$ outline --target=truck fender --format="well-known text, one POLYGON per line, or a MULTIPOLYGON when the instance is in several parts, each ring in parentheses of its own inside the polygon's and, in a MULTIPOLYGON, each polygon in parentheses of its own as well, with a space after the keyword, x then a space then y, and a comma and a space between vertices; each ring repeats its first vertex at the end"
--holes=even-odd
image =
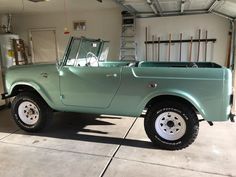
POLYGON ((155 98, 157 98, 161 96, 171 96, 178 97, 183 99, 192 105, 201 115, 204 119, 206 118, 206 114, 204 109, 200 102, 194 97, 190 94, 189 93, 178 90, 174 90, 168 90, 155 92, 148 95, 147 95, 139 105, 138 108, 139 110, 143 110, 145 108, 149 101, 150 101, 155 98))
POLYGON ((43 88, 39 86, 39 85, 34 82, 30 81, 24 82, 26 81, 18 81, 11 85, 11 87, 10 87, 8 95, 11 96, 15 87, 20 86, 27 86, 33 88, 44 100, 51 108, 52 105, 52 101, 49 96, 43 89, 43 88))

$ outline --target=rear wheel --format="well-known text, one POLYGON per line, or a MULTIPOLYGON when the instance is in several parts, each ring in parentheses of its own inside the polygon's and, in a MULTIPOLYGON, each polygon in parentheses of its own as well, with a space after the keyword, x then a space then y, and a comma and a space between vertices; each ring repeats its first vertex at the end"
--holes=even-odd
POLYGON ((196 114, 192 108, 185 104, 180 103, 173 101, 166 101, 157 104, 150 108, 145 118, 144 124, 147 135, 155 145, 163 149, 174 150, 179 150, 184 148, 188 146, 193 143, 197 136, 198 135, 199 125, 198 119, 196 114))
POLYGON ((16 96, 12 103, 12 107, 11 108, 13 117, 18 126, 22 129, 29 132, 36 132, 41 130, 46 126, 48 121, 52 118, 52 111, 51 109, 42 98, 32 93, 20 93, 20 94, 16 96))

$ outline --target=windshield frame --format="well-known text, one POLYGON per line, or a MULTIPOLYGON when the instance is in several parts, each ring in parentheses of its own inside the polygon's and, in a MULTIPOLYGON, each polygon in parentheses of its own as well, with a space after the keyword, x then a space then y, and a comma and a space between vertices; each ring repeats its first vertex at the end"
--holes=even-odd
MULTIPOLYGON (((68 66, 66 65, 68 58, 68 56, 70 52, 69 52, 73 44, 73 41, 76 40, 80 40, 80 43, 78 47, 78 51, 77 56, 78 56, 79 55, 81 43, 84 41, 95 42, 99 42, 99 49, 97 54, 98 56, 99 61, 103 50, 104 44, 108 42, 109 44, 109 41, 104 41, 100 39, 92 39, 84 37, 70 37, 69 41, 64 54, 62 59, 61 62, 59 62, 57 63, 58 67, 58 69, 62 68, 64 66, 68 66)), ((77 60, 78 58, 76 56, 76 58, 77 60)))

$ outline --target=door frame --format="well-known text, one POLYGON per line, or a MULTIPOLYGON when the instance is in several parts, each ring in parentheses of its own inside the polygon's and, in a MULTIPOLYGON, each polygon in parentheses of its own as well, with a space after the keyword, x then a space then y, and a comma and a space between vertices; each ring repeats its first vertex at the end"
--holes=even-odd
POLYGON ((58 58, 59 56, 59 51, 57 39, 57 35, 56 28, 52 27, 47 27, 49 28, 30 28, 28 31, 29 42, 31 57, 31 62, 33 62, 34 64, 35 60, 34 50, 32 36, 32 32, 45 31, 53 31, 55 38, 56 55, 56 60, 60 59, 58 58))

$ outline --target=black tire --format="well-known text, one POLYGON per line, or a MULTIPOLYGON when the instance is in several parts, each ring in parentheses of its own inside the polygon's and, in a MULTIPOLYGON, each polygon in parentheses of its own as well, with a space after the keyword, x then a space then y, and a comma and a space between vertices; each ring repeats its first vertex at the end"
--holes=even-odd
POLYGON ((199 128, 199 123, 198 118, 194 110, 189 106, 185 104, 174 101, 166 101, 158 103, 149 109, 145 118, 144 123, 145 130, 147 135, 153 143, 156 146, 162 149, 173 150, 179 150, 187 147, 194 142, 198 134, 199 128))
POLYGON ((30 132, 37 132, 41 130, 46 127, 47 123, 52 119, 53 112, 52 110, 42 98, 36 94, 32 93, 25 92, 18 94, 14 99, 12 103, 11 108, 12 115, 16 123, 19 127, 25 131, 30 132))

